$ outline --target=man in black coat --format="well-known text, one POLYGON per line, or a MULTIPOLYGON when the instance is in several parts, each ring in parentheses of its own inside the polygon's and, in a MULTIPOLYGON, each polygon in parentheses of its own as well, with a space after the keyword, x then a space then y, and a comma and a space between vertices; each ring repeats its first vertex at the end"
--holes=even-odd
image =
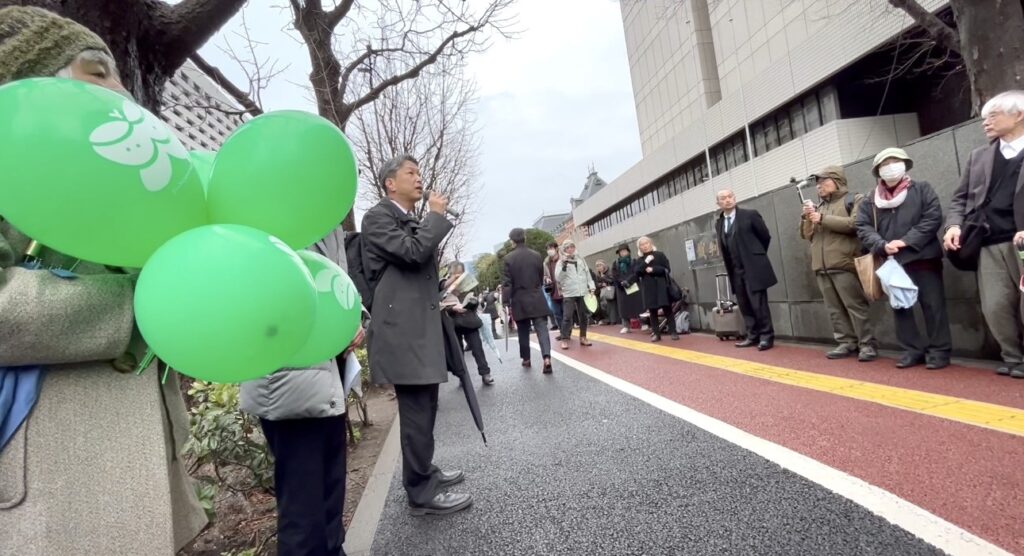
POLYGON ((464 480, 462 471, 444 473, 432 464, 434 449, 433 431, 438 405, 438 384, 448 381, 438 288, 437 251, 441 242, 454 226, 444 217, 448 199, 434 192, 429 199, 429 210, 421 222, 415 218, 414 205, 423 198, 423 187, 417 160, 408 155, 401 155, 388 161, 380 171, 379 182, 388 197, 366 212, 362 222, 362 259, 365 276, 374 293, 367 341, 371 376, 375 384, 393 384, 398 403, 403 461, 403 484, 407 492, 410 513, 417 515, 453 513, 473 504, 470 495, 446 493, 444 488, 464 480))
POLYGON ((530 356, 529 335, 531 322, 536 333, 543 357, 545 375, 552 372, 550 356, 550 337, 546 324, 551 312, 543 294, 544 272, 543 260, 539 254, 525 246, 525 230, 516 227, 509 233, 509 238, 515 246, 513 250, 505 256, 502 275, 502 285, 504 289, 504 298, 508 300, 518 331, 520 353, 523 367, 531 367, 530 356))
POLYGON ((766 290, 778 282, 766 252, 772 237, 761 215, 755 210, 737 208, 734 193, 730 190, 723 190, 717 193, 717 203, 722 211, 716 222, 716 231, 720 248, 730 281, 737 297, 738 304, 747 328, 747 339, 737 343, 736 347, 750 347, 755 345, 762 351, 773 348, 774 332, 766 290))

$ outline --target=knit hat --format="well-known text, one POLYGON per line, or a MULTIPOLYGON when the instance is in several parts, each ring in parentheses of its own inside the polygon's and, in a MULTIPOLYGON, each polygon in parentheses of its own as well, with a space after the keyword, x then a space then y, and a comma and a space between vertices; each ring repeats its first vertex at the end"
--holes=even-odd
POLYGON ((574 247, 577 245, 570 239, 565 239, 561 245, 561 248, 563 252, 567 251, 570 247, 574 247))
POLYGON ((98 50, 110 55, 110 50, 98 36, 80 24, 40 8, 16 6, 0 9, 0 84, 19 79, 34 77, 51 77, 74 61, 79 54, 87 50, 98 50))
POLYGON ((889 158, 896 158, 905 161, 906 171, 909 172, 913 166, 913 161, 903 149, 891 147, 883 150, 874 157, 872 171, 875 178, 879 178, 879 168, 883 161, 889 158))

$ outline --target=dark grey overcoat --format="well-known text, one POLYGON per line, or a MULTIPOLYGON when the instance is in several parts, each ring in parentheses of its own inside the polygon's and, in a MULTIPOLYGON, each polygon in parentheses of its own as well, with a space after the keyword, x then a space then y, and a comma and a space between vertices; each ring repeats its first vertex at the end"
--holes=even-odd
POLYGON ((447 218, 429 211, 421 222, 406 214, 388 198, 365 213, 362 223, 362 237, 364 270, 370 283, 375 285, 367 344, 372 381, 376 384, 394 384, 409 385, 442 383, 448 381, 439 306, 440 293, 437 266, 437 254, 440 243, 453 227, 447 218))

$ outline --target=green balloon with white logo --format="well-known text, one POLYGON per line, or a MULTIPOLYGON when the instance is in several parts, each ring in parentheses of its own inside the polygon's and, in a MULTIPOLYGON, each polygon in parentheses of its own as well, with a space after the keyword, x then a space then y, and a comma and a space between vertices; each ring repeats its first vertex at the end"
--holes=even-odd
POLYGON ((26 234, 49 247, 75 257, 114 266, 140 267, 160 245, 183 231, 209 223, 201 181, 185 149, 169 127, 157 117, 125 97, 107 89, 79 81, 59 78, 17 80, 0 88, 0 215, 26 234))
POLYGON ((355 337, 361 323, 362 301, 354 284, 345 271, 326 257, 310 251, 300 251, 299 255, 311 274, 317 291, 317 310, 312 330, 304 346, 288 360, 288 367, 300 368, 313 366, 335 357, 344 351, 355 337))

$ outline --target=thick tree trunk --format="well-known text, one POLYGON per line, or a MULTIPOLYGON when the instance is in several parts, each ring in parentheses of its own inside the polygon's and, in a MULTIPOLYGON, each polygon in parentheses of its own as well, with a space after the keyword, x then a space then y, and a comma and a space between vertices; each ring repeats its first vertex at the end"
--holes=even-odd
POLYGON ((116 60, 124 84, 133 94, 139 103, 153 111, 160 111, 164 86, 178 68, 245 4, 245 0, 184 0, 173 6, 157 0, 0 0, 0 7, 11 5, 26 5, 42 7, 74 20, 92 30, 106 42, 116 60))
POLYGON ((1007 90, 1024 88, 1024 11, 1020 0, 952 0, 951 4, 957 24, 960 41, 960 50, 972 88, 972 99, 975 111, 979 112, 984 103, 994 95, 1007 90))

